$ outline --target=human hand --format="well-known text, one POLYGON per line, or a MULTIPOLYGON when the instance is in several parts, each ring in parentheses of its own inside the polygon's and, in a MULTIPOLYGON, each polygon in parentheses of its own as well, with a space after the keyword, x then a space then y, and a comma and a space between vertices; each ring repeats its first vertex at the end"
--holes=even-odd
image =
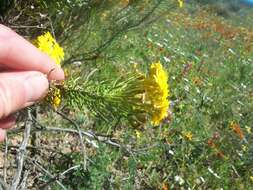
POLYGON ((30 43, 13 31, 5 26, 0 24, 0 142, 5 138, 5 129, 9 128, 15 124, 15 118, 11 114, 23 108, 32 104, 45 96, 49 85, 47 76, 46 75, 50 73, 49 80, 64 80, 64 74, 63 70, 50 59, 47 55, 43 53, 30 43))

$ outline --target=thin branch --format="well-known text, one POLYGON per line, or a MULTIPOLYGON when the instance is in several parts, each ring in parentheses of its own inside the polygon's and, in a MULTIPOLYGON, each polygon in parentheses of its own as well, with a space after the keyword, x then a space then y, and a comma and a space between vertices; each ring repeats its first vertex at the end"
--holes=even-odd
MULTIPOLYGON (((127 152, 132 153, 132 151, 128 149, 128 148, 123 145, 117 143, 111 140, 108 136, 100 135, 96 135, 96 134, 92 132, 82 131, 77 123, 64 114, 58 111, 55 112, 60 115, 65 119, 75 126, 76 129, 69 128, 65 128, 49 127, 44 126, 37 121, 37 120, 33 118, 36 123, 40 126, 40 128, 36 128, 36 130, 41 130, 42 132, 47 131, 57 131, 73 133, 77 134, 82 137, 84 136, 82 135, 88 136, 86 137, 92 138, 100 142, 111 145, 115 147, 125 149, 127 152)), ((87 156, 86 159, 88 159, 87 156)))
POLYGON ((25 170, 23 177, 23 178, 18 189, 21 190, 26 190, 27 188, 26 187, 28 175, 29 175, 29 171, 27 170, 25 170))
MULTIPOLYGON (((27 156, 27 160, 30 162, 39 169, 43 171, 48 177, 49 175, 49 177, 54 179, 56 177, 52 174, 51 173, 51 172, 46 169, 37 162, 34 160, 28 157, 27 156)), ((56 180, 56 182, 62 189, 67 190, 67 189, 60 181, 56 179, 55 182, 56 180)))
MULTIPOLYGON (((26 146, 27 150, 34 152, 34 151, 37 152, 38 152, 38 154, 42 153, 44 149, 47 153, 48 151, 53 152, 59 154, 62 156, 64 156, 64 155, 63 153, 52 148, 47 147, 43 146, 27 146, 27 148, 26 146)), ((9 150, 14 149, 18 149, 19 147, 20 146, 10 145, 8 147, 9 150)))
POLYGON ((10 189, 7 183, 1 178, 0 179, 0 190, 9 190, 10 189))
POLYGON ((46 187, 47 187, 52 183, 57 180, 60 179, 60 180, 64 178, 64 175, 72 171, 73 170, 75 170, 81 167, 81 165, 77 165, 69 168, 63 172, 57 175, 53 178, 52 178, 47 182, 39 187, 39 189, 46 189, 46 187))
MULTIPOLYGON (((148 21, 155 11, 161 4, 163 1, 164 0, 159 0, 152 8, 152 9, 147 12, 142 18, 133 23, 128 23, 126 24, 116 31, 114 33, 111 37, 94 49, 86 53, 78 54, 76 54, 72 56, 65 61, 65 64, 70 63, 72 63, 76 61, 81 61, 92 60, 98 58, 101 53, 116 39, 120 36, 127 32, 138 28, 147 21, 148 21)), ((148 22, 145 24, 150 23, 152 22, 148 22)))
MULTIPOLYGON (((118 148, 120 148, 123 146, 107 138, 101 136, 97 136, 94 134, 90 132, 81 131, 82 135, 84 135, 90 138, 92 138, 100 142, 101 142, 114 146, 118 148)), ((46 128, 42 128, 49 131, 57 131, 73 133, 79 134, 79 131, 78 131, 74 129, 69 128, 65 128, 49 127, 44 127, 46 128)))
POLYGON ((234 165, 231 166, 234 172, 239 179, 241 177, 236 169, 234 165))
MULTIPOLYGON (((121 148, 127 150, 127 152, 131 152, 138 153, 158 146, 160 145, 156 144, 144 147, 139 149, 131 150, 123 145, 118 143, 111 139, 111 135, 109 135, 97 134, 91 131, 84 131, 82 130, 78 131, 77 129, 69 128, 52 127, 48 127, 43 125, 38 121, 37 122, 36 118, 33 118, 34 122, 36 122, 37 126, 37 128, 34 128, 32 132, 35 132, 39 130, 43 132, 50 131, 62 132, 69 133, 77 134, 81 133, 82 136, 86 136, 88 138, 93 139, 99 142, 107 144, 117 148, 121 148)), ((52 151, 52 149, 45 147, 37 147, 29 146, 26 148, 31 149, 45 149, 51 151, 52 151)), ((66 120, 70 121, 68 122, 74 122, 71 124, 75 123, 79 128, 80 129, 79 125, 74 121, 69 118, 65 115, 64 115, 66 120)), ((9 148, 16 148, 16 146, 10 145, 9 144, 9 148)), ((86 139, 85 140, 89 143, 91 143, 90 140, 86 139)), ((18 132, 14 131, 16 135, 16 133, 18 132)))
POLYGON ((13 25, 8 26, 13 29, 20 29, 35 28, 42 29, 46 29, 46 27, 41 25, 27 26, 29 25, 19 25, 17 26, 13 25))
POLYGON ((73 170, 75 170, 81 167, 79 166, 81 165, 77 165, 75 166, 74 166, 66 170, 59 175, 62 176, 63 176, 73 170))
POLYGON ((4 156, 3 171, 3 178, 4 182, 6 182, 7 174, 7 170, 8 158, 7 160, 8 156, 8 138, 6 134, 5 143, 4 156))
POLYGON ((17 159, 17 170, 15 175, 12 181, 11 190, 16 190, 19 184, 21 179, 21 175, 23 170, 24 161, 25 161, 26 148, 29 140, 31 128, 33 124, 31 115, 31 111, 29 109, 28 111, 28 118, 26 122, 24 134, 23 140, 17 154, 16 161, 17 159))
POLYGON ((78 131, 79 139, 80 137, 80 142, 82 150, 83 156, 83 166, 84 170, 87 170, 87 152, 85 146, 83 142, 83 136, 79 126, 77 123, 69 118, 64 114, 56 110, 56 113, 63 117, 64 119, 68 121, 72 124, 73 124, 77 131, 78 131))
POLYGON ((98 136, 97 136, 94 134, 89 132, 79 131, 72 129, 60 128, 50 127, 46 127, 42 129, 47 130, 59 131, 66 132, 75 133, 79 134, 81 132, 82 134, 94 139, 100 142, 102 142, 106 144, 108 144, 117 148, 122 149, 129 153, 129 154, 133 156, 134 160, 135 158, 134 154, 136 154, 134 153, 136 152, 127 147, 121 144, 119 144, 115 142, 110 139, 104 137, 98 136))

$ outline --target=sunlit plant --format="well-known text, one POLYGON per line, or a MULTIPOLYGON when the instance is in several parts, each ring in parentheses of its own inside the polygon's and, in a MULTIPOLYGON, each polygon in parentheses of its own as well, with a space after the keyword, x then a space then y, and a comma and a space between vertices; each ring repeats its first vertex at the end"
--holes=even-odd
MULTIPOLYGON (((125 77, 120 79, 96 82, 92 81, 89 77, 84 83, 78 75, 73 73, 65 82, 53 84, 51 86, 47 98, 52 106, 56 109, 61 105, 61 103, 68 107, 82 111, 87 109, 93 113, 94 115, 99 117, 106 121, 110 121, 113 119, 125 119, 133 125, 139 125, 145 123, 150 119, 152 125, 156 126, 160 124, 168 115, 169 100, 168 99, 169 94, 168 83, 168 76, 161 63, 152 63, 149 70, 148 75, 140 72, 129 72, 125 77)), ((64 53, 63 50, 49 32, 48 32, 38 37, 35 41, 38 48, 42 51, 47 53, 59 66, 64 57, 64 53)))

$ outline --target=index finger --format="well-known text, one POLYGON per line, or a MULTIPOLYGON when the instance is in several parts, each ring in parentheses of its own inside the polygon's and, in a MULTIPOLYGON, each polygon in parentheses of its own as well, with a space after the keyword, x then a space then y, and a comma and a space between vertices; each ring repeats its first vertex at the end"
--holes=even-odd
POLYGON ((48 56, 42 52, 29 42, 7 27, 0 24, 0 64, 4 65, 11 69, 29 71, 39 71, 45 74, 50 74, 50 79, 57 80, 64 80, 64 73, 60 66, 56 65, 52 59, 48 56))

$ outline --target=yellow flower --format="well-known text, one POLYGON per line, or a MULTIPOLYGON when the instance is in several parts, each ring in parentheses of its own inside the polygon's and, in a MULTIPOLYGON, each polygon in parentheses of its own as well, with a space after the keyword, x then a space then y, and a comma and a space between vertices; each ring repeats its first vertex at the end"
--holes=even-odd
POLYGON ((169 93, 168 86, 167 81, 168 83, 168 77, 166 72, 160 62, 156 63, 151 64, 149 74, 146 78, 144 82, 145 96, 145 102, 148 102, 151 106, 150 110, 151 112, 151 121, 152 125, 159 125, 163 119, 167 117, 168 115, 169 102, 167 98, 168 98, 169 93))
POLYGON ((183 7, 184 1, 185 0, 178 0, 179 6, 181 9, 183 7))
POLYGON ((55 108, 53 109, 57 109, 59 106, 61 102, 61 93, 60 89, 56 88, 54 89, 53 90, 53 91, 51 95, 52 96, 48 96, 50 97, 50 101, 51 105, 55 108))
MULTIPOLYGON (((56 64, 60 65, 61 63, 64 59, 64 52, 63 50, 50 33, 51 32, 47 32, 42 35, 38 36, 36 40, 34 42, 38 49, 47 54, 50 58, 54 60, 56 64)), ((59 106, 61 102, 62 97, 61 94, 61 90, 57 88, 50 88, 49 95, 48 93, 47 99, 54 108, 55 109, 57 109, 59 106)))
POLYGON ((184 136, 187 140, 192 141, 193 135, 191 132, 186 132, 182 134, 184 135, 184 136))
POLYGON ((252 183, 253 181, 253 176, 250 176, 250 179, 252 183))
POLYGON ((242 149, 245 153, 248 149, 249 148, 245 145, 242 145, 242 149))
POLYGON ((46 32, 45 34, 38 36, 36 40, 35 39, 35 44, 38 48, 39 49, 43 52, 50 56, 56 63, 56 64, 60 65, 64 58, 64 52, 62 48, 60 46, 52 36, 49 32, 46 32))
POLYGON ((245 127, 248 134, 249 134, 253 131, 251 131, 251 127, 247 126, 245 127))
POLYGON ((138 140, 141 136, 141 132, 139 130, 135 130, 135 133, 138 140))

